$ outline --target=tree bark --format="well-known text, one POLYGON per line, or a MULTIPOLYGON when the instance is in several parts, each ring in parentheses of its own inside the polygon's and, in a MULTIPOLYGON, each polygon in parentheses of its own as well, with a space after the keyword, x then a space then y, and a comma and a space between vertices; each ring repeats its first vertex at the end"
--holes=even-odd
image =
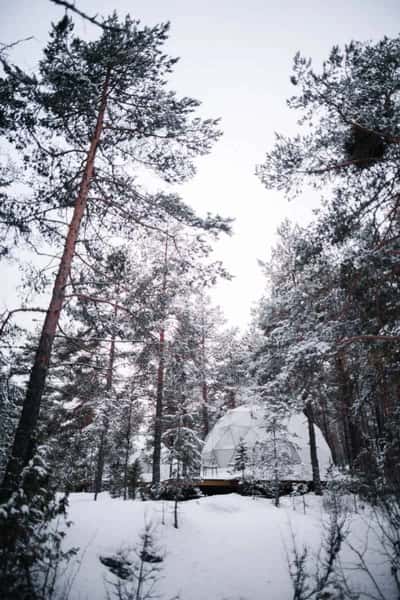
POLYGON ((354 395, 354 389, 353 384, 349 376, 345 361, 345 357, 343 353, 338 353, 336 361, 336 366, 338 373, 338 379, 341 402, 342 406, 340 416, 342 420, 346 457, 351 472, 352 474, 356 465, 357 458, 363 448, 362 435, 359 423, 355 422, 352 412, 352 399, 354 395))
POLYGON ((154 428, 154 444, 153 453, 152 476, 152 485, 159 486, 161 478, 161 471, 160 467, 161 463, 162 427, 164 388, 165 350, 165 331, 164 324, 166 308, 166 295, 167 285, 168 263, 168 233, 165 240, 164 267, 162 283, 162 323, 159 335, 159 358, 157 374, 156 395, 156 410, 154 428))
POLYGON ((276 432, 275 425, 272 432, 273 436, 273 448, 274 470, 274 503, 275 507, 279 507, 280 503, 280 482, 278 466, 278 458, 277 445, 276 432))
MULTIPOLYGON (((110 406, 107 406, 103 417, 103 421, 101 429, 96 466, 94 486, 94 500, 97 500, 97 496, 102 490, 102 485, 105 459, 107 440, 107 436, 109 428, 109 416, 110 406)), ((109 401, 113 383, 113 373, 115 357, 115 331, 113 330, 111 338, 109 356, 106 379, 106 386, 105 388, 107 396, 107 401, 109 401)), ((114 311, 114 325, 117 317, 117 309, 115 306, 114 311)))
POLYGON ((159 359, 157 377, 156 400, 156 409, 154 431, 153 467, 152 480, 152 484, 157 486, 160 484, 161 474, 160 466, 161 462, 162 423, 163 411, 163 400, 164 378, 164 367, 165 359, 164 355, 165 349, 165 333, 164 328, 161 328, 159 336, 159 359))
POLYGON ((106 438, 108 427, 103 423, 100 434, 100 438, 96 460, 95 476, 94 485, 94 500, 96 501, 99 493, 102 491, 102 483, 104 467, 105 457, 105 450, 106 438))
POLYGON ((43 326, 33 365, 31 371, 21 415, 16 432, 10 459, 9 459, 0 492, 0 502, 6 501, 17 488, 21 472, 33 456, 35 444, 35 431, 39 415, 40 407, 50 362, 51 353, 55 335, 65 297, 65 289, 73 258, 80 227, 86 208, 88 196, 93 175, 96 152, 99 144, 103 127, 106 108, 111 70, 109 69, 106 75, 102 91, 95 130, 88 151, 86 163, 72 217, 68 230, 63 253, 53 288, 52 295, 43 326))
POLYGON ((202 382, 201 386, 202 394, 202 404, 201 408, 202 422, 202 428, 203 440, 207 437, 210 429, 209 424, 208 399, 208 387, 207 383, 206 362, 205 325, 204 304, 202 307, 202 324, 201 347, 201 372, 202 382))
POLYGON ((228 405, 229 409, 233 409, 236 408, 236 393, 234 389, 232 388, 228 390, 228 405))
POLYGON ((124 460, 123 486, 123 499, 126 500, 128 499, 128 476, 129 460, 131 448, 132 419, 132 412, 133 398, 130 398, 129 404, 127 425, 126 434, 126 444, 124 460))
POLYGON ((322 495, 322 488, 321 483, 317 449, 315 432, 313 416, 313 412, 312 405, 308 403, 304 411, 308 424, 309 437, 310 449, 310 454, 312 469, 313 481, 314 493, 317 495, 322 495))
POLYGON ((208 389, 207 382, 203 380, 202 385, 202 419, 203 439, 206 438, 210 430, 209 425, 208 402, 208 389))

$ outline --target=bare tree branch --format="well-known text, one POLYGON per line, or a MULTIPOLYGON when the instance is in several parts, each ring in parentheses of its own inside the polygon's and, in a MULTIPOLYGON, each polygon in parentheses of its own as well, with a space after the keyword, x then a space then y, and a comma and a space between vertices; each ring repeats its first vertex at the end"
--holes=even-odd
POLYGON ((81 301, 90 301, 96 303, 102 303, 107 304, 113 307, 121 310, 127 313, 132 316, 135 315, 124 306, 106 299, 95 297, 90 295, 82 294, 76 293, 78 294, 70 294, 65 296, 65 299, 74 297, 81 301))
POLYGON ((33 39, 33 36, 29 36, 29 37, 21 39, 11 43, 7 44, 1 43, 0 41, 0 54, 6 51, 7 50, 12 48, 21 43, 26 42, 24 41, 29 41, 33 39))
POLYGON ((71 2, 64 0, 49 0, 54 4, 65 7, 66 9, 71 11, 77 14, 84 19, 101 28, 105 30, 114 31, 122 31, 121 28, 109 26, 102 22, 97 19, 97 14, 92 17, 80 10, 71 2))
POLYGON ((357 336, 353 336, 348 338, 344 338, 338 342, 338 345, 342 347, 356 342, 369 342, 374 341, 391 343, 400 342, 400 336, 384 335, 359 335, 357 336))
POLYGON ((22 308, 14 309, 8 312, 6 316, 3 320, 0 327, 0 338, 3 333, 6 326, 11 317, 16 313, 21 312, 42 312, 46 313, 47 311, 46 309, 42 308, 35 307, 33 308, 22 308))

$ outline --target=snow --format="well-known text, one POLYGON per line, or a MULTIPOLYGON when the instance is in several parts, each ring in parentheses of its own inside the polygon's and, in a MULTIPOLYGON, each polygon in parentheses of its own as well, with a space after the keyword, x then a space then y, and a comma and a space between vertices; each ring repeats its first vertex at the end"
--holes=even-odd
POLYGON ((63 406, 64 409, 70 411, 72 411, 78 407, 82 404, 82 401, 78 398, 74 398, 69 401, 64 403, 63 406))
MULTIPOLYGON (((241 406, 227 412, 216 424, 206 439, 202 453, 203 475, 211 477, 228 478, 233 476, 231 464, 238 444, 241 438, 248 450, 252 451, 256 444, 264 442, 270 438, 265 429, 264 408, 256 406, 241 406)), ((305 415, 298 413, 283 421, 283 424, 287 430, 286 440, 294 445, 298 458, 298 464, 293 464, 288 475, 281 473, 280 478, 286 479, 312 480, 312 472, 310 456, 308 427, 305 415)), ((321 477, 324 479, 328 470, 332 463, 331 452, 319 428, 315 425, 316 440, 321 477)), ((263 478, 262 474, 258 472, 257 476, 263 478)))
MULTIPOLYGON (((327 517, 322 499, 310 494, 304 497, 307 508, 303 515, 303 498, 281 498, 282 506, 276 509, 270 500, 245 497, 235 494, 212 496, 179 503, 179 530, 173 527, 172 502, 110 499, 108 493, 102 493, 95 503, 92 494, 71 494, 69 517, 74 524, 68 531, 65 542, 66 547, 77 546, 81 547, 80 564, 72 562, 65 580, 71 586, 69 600, 107 600, 107 587, 105 581, 117 580, 99 560, 100 555, 112 556, 120 549, 139 545, 139 538, 147 522, 153 525, 156 544, 164 556, 161 575, 156 588, 163 600, 172 599, 179 593, 180 600, 284 600, 294 597, 288 570, 287 557, 291 552, 294 536, 299 550, 306 541, 317 554, 327 517)), ((362 544, 367 538, 372 539, 367 517, 360 508, 359 513, 351 513, 350 528, 353 533, 352 542, 362 544)), ((381 556, 375 560, 373 572, 383 586, 389 586, 388 568, 383 563, 381 556)), ((356 572, 352 574, 358 587, 372 585, 356 572)), ((311 560, 310 569, 315 568, 315 561, 311 560)), ((395 598, 389 591, 388 600, 395 598)))

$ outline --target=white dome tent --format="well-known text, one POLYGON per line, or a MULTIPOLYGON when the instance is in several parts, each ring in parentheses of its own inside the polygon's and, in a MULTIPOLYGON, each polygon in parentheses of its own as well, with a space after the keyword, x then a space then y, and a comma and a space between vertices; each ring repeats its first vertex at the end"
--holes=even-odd
MULTIPOLYGON (((272 454, 272 434, 266 431, 263 408, 256 406, 249 406, 245 405, 231 410, 218 420, 214 427, 206 438, 202 453, 202 467, 203 477, 208 477, 226 479, 238 475, 233 466, 236 451, 239 444, 242 440, 249 454, 249 464, 248 471, 260 479, 271 479, 273 475, 267 461, 262 460, 261 452, 272 454)), ((280 479, 303 480, 312 480, 312 471, 310 455, 308 426, 306 417, 301 413, 296 413, 282 422, 285 430, 284 434, 277 434, 275 443, 278 448, 278 455, 284 458, 286 463, 290 463, 290 468, 282 469, 280 479)), ((321 478, 323 478, 332 462, 331 452, 319 428, 315 426, 316 441, 321 478)))

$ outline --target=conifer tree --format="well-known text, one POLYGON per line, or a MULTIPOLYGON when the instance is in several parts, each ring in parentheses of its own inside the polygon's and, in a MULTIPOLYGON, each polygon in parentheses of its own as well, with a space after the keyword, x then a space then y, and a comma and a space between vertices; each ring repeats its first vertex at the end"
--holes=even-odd
MULTIPOLYGON (((336 229, 337 239, 345 237, 359 222, 361 213, 365 214, 374 207, 393 206, 398 192, 396 170, 400 149, 399 113, 400 105, 398 98, 399 80, 399 56, 400 38, 384 38, 376 43, 352 41, 342 49, 335 45, 319 71, 315 69, 311 60, 296 53, 291 80, 296 92, 289 102, 289 107, 299 113, 301 129, 299 134, 290 138, 278 134, 274 148, 267 153, 265 161, 257 170, 259 178, 266 186, 282 189, 291 197, 302 192, 302 184, 309 183, 321 188, 331 181, 335 184, 333 198, 330 208, 332 212, 336 209, 336 229)), ((388 215, 388 223, 396 224, 392 215, 388 215)))
MULTIPOLYGON (((270 355, 264 364, 264 383, 270 390, 287 387, 286 395, 301 397, 310 426, 314 420, 321 426, 336 460, 349 466, 351 471, 373 472, 378 468, 379 447, 386 446, 387 433, 395 413, 399 378, 398 321, 400 310, 397 293, 399 264, 398 179, 396 174, 399 150, 398 122, 399 38, 385 38, 376 44, 352 42, 343 49, 334 48, 319 72, 306 60, 299 55, 295 58, 293 82, 298 92, 288 104, 301 114, 301 124, 308 126, 307 132, 288 139, 281 135, 257 172, 266 186, 282 189, 290 198, 302 192, 308 184, 325 189, 324 204, 315 222, 293 239, 290 262, 275 254, 271 274, 273 292, 263 307, 264 356, 270 355)), ((392 457, 397 452, 392 448, 386 459, 386 472, 390 477, 392 457)))
POLYGON ((248 450, 243 438, 240 438, 239 442, 235 450, 235 453, 233 459, 233 467, 235 471, 240 471, 242 475, 243 482, 245 478, 245 471, 249 464, 249 459, 248 450))
POLYGON ((292 472, 294 457, 291 452, 293 444, 287 440, 288 434, 287 427, 284 420, 287 413, 285 408, 277 409, 275 406, 270 412, 266 408, 265 419, 265 430, 269 440, 265 442, 262 454, 263 458, 263 466, 268 474, 273 483, 274 499, 275 506, 279 507, 280 489, 280 484, 282 479, 292 472))
POLYGON ((54 596, 57 584, 58 569, 76 553, 76 549, 65 549, 62 543, 66 534, 64 529, 71 524, 65 520, 67 505, 67 497, 57 499, 54 487, 49 481, 48 458, 46 454, 49 450, 41 446, 27 467, 23 470, 20 487, 11 497, 8 503, 4 504, 0 513, 0 597, 5 600, 24 600, 28 598, 50 598, 54 596), (64 520, 64 528, 60 527, 60 520, 64 520))
MULTIPOLYGON (((153 455, 153 468, 152 479, 153 485, 158 486, 160 481, 161 447, 163 424, 165 381, 168 349, 170 341, 174 345, 174 335, 169 339, 169 330, 174 331, 175 327, 184 321, 188 324, 193 335, 193 344, 197 346, 198 342, 194 320, 189 324, 188 314, 193 302, 193 298, 198 298, 201 292, 214 284, 219 277, 230 277, 219 261, 210 261, 211 247, 209 243, 209 236, 194 236, 185 228, 181 226, 176 226, 168 229, 159 239, 158 254, 158 270, 153 278, 158 283, 158 290, 155 296, 154 306, 158 306, 159 322, 157 353, 157 368, 155 392, 155 409, 153 455)), ((186 355, 199 364, 201 353, 201 349, 192 347, 186 355)), ((186 343, 191 344, 186 337, 186 343)))
POLYGON ((227 231, 228 225, 218 218, 199 219, 176 196, 159 194, 153 197, 140 191, 130 165, 138 164, 151 169, 168 182, 181 182, 194 173, 192 158, 207 151, 219 134, 214 120, 202 120, 192 116, 199 103, 189 98, 180 99, 164 85, 176 61, 163 54, 162 46, 167 37, 168 23, 148 28, 128 17, 122 23, 114 15, 105 21, 99 40, 90 43, 73 36, 73 22, 66 16, 53 27, 37 75, 28 75, 1 56, 5 76, 0 81, 0 96, 4 100, 0 114, 0 132, 20 153, 25 182, 29 182, 34 195, 24 204, 15 203, 11 193, 3 200, 3 210, 25 223, 25 236, 35 229, 53 244, 63 244, 63 251, 28 384, 21 416, 1 492, 4 501, 16 487, 19 474, 31 457, 35 443, 35 432, 55 335, 67 292, 68 279, 82 224, 99 223, 114 232, 137 225, 152 225, 169 214, 196 227, 227 231), (66 216, 69 224, 66 235, 51 218, 53 214, 66 216))

